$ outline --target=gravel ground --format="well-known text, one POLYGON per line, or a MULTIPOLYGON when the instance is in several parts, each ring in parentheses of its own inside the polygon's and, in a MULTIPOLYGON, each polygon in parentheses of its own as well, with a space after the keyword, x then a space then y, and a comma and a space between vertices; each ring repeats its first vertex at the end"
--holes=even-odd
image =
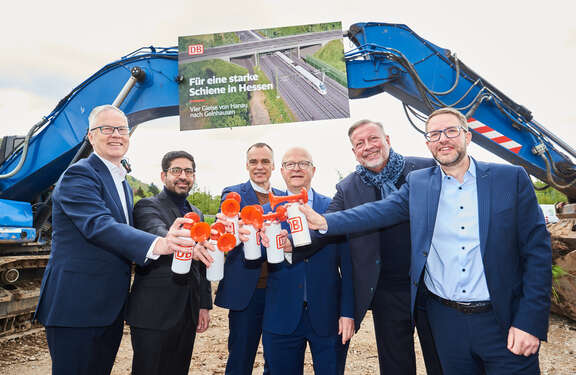
MULTIPOLYGON (((25 375, 50 374, 50 359, 43 330, 39 330, 35 333, 23 337, 0 342, 0 373, 4 375, 25 375)), ((576 375, 576 323, 556 315, 551 315, 549 342, 542 345, 540 357, 542 373, 552 375, 576 375)), ((203 375, 224 374, 227 353, 226 349, 227 329, 227 310, 216 307, 211 314, 211 326, 208 331, 197 336, 190 373, 203 375)), ((346 374, 361 375, 378 374, 377 354, 371 316, 367 315, 362 327, 358 334, 353 337, 348 356, 346 374)), ((129 332, 126 327, 112 375, 130 375, 132 353, 129 332)), ((262 352, 260 348, 253 374, 262 374, 263 367, 262 352)), ((425 371, 421 353, 417 345, 418 375, 425 375, 425 371)), ((311 357, 307 352, 305 374, 313 374, 311 357)))

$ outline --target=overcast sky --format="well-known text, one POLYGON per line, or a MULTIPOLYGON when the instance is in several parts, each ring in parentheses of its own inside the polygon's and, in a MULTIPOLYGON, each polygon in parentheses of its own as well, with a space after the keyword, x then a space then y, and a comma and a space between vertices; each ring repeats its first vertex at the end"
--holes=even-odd
MULTIPOLYGON (((71 89, 105 65, 142 46, 175 46, 178 36, 335 21, 342 21, 344 29, 356 22, 373 21, 406 24, 422 37, 457 54, 462 61, 511 98, 531 110, 536 120, 572 146, 576 148, 576 74, 574 70, 576 59, 576 2, 550 0, 533 5, 523 1, 490 0, 479 2, 447 1, 415 2, 317 0, 313 1, 252 0, 248 1, 150 1, 128 2, 103 0, 87 4, 79 1, 13 2, 3 8, 3 19, 0 25, 1 44, 0 73, 0 135, 24 134, 32 125, 50 112, 71 89)), ((248 180, 244 165, 244 151, 251 144, 262 140, 275 148, 277 169, 272 179, 274 187, 284 187, 279 171, 282 153, 291 146, 303 146, 311 150, 317 170, 313 185, 322 193, 332 196, 339 172, 347 175, 356 164, 346 136, 347 127, 354 121, 365 118, 381 121, 386 127, 395 150, 406 155, 428 156, 428 152, 420 135, 411 129, 404 116, 401 103, 385 93, 368 99, 350 101, 351 119, 292 124, 179 132, 178 117, 153 121, 143 125, 134 133, 129 154, 134 176, 146 182, 160 183, 160 159, 167 150, 184 149, 192 153, 197 161, 197 182, 200 187, 218 195, 223 187, 248 180)), ((498 159, 474 145, 470 153, 481 159, 494 160, 498 159)))

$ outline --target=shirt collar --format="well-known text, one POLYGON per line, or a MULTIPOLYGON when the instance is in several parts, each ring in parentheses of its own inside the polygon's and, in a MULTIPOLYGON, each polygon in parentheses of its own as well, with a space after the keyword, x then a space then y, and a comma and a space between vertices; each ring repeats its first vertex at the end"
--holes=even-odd
MULTIPOLYGON (((312 188, 309 188, 307 192, 308 198, 308 202, 307 202, 311 207, 314 197, 314 192, 312 188)), ((288 190, 286 190, 286 194, 289 195, 300 194, 298 193, 293 193, 288 190)))
POLYGON ((108 160, 101 157, 98 153, 94 152, 95 155, 98 156, 108 169, 112 176, 115 182, 120 182, 124 181, 127 174, 126 170, 122 167, 118 167, 113 163, 108 160))
POLYGON ((267 190, 261 187, 255 183, 250 179, 249 181, 254 191, 257 192, 265 194, 268 194, 269 192, 269 190, 267 190))

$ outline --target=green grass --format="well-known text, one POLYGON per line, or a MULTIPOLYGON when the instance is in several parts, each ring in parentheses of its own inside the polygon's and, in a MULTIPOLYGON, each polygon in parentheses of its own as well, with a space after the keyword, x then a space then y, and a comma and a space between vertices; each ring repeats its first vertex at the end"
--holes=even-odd
MULTIPOLYGON (((539 204, 553 204, 557 202, 568 202, 567 198, 564 194, 553 188, 548 188, 544 190, 537 190, 535 191, 539 204)), ((533 184, 537 187, 542 187, 546 184, 540 181, 537 181, 533 184)))
POLYGON ((341 22, 334 22, 332 23, 314 24, 293 26, 277 28, 263 29, 257 30, 267 38, 276 38, 285 36, 302 34, 316 32, 328 31, 337 30, 341 30, 341 22))
MULTIPOLYGON (((214 76, 219 77, 228 77, 234 75, 243 75, 248 73, 247 69, 234 64, 217 59, 212 59, 187 64, 179 66, 179 73, 184 77, 184 81, 179 88, 180 112, 181 119, 189 119, 191 111, 191 107, 197 106, 216 105, 220 106, 222 105, 248 103, 249 97, 248 92, 241 92, 212 95, 195 96, 191 97, 188 91, 189 87, 189 79, 195 77, 207 79, 214 76), (201 103, 187 103, 191 99, 199 100, 203 99, 207 101, 201 103)), ((209 128, 219 128, 239 126, 243 126, 249 124, 249 120, 248 111, 244 111, 236 109, 235 114, 227 116, 218 116, 195 118, 192 120, 194 129, 209 128)), ((228 85, 238 85, 235 83, 225 83, 221 84, 210 85, 204 84, 197 87, 228 87, 228 85)))
POLYGON ((343 43, 341 39, 337 39, 329 42, 316 52, 313 56, 319 59, 338 70, 344 73, 346 72, 346 66, 344 58, 343 43))
MULTIPOLYGON (((292 122, 296 121, 295 117, 287 105, 281 97, 277 98, 277 91, 276 82, 273 82, 275 89, 271 90, 262 91, 265 95, 265 105, 269 113, 270 118, 272 123, 276 124, 279 123, 292 122)), ((264 72, 255 66, 254 71, 259 77, 258 83, 267 84, 265 83, 270 83, 264 72)))

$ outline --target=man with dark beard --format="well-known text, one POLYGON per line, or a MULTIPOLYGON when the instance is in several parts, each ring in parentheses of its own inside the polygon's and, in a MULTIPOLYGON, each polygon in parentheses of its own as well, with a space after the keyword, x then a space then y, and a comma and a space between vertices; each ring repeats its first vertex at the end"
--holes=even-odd
MULTIPOLYGON (((165 374, 178 375, 188 374, 196 332, 201 333, 207 329, 210 320, 208 310, 212 308, 211 287, 205 276, 205 266, 193 260, 190 271, 183 275, 174 274, 171 270, 172 256, 160 256, 157 260, 148 262, 144 267, 137 267, 131 292, 128 302, 126 319, 131 328, 131 335, 134 354, 131 374, 138 375, 146 374, 155 375, 165 374)), ((156 196, 139 200, 134 209, 134 221, 137 228, 159 235, 164 235, 175 218, 184 216, 187 212, 196 212, 203 219, 201 211, 186 200, 195 180, 195 163, 192 155, 184 151, 173 151, 167 153, 162 160, 161 178, 165 188, 156 196)))

